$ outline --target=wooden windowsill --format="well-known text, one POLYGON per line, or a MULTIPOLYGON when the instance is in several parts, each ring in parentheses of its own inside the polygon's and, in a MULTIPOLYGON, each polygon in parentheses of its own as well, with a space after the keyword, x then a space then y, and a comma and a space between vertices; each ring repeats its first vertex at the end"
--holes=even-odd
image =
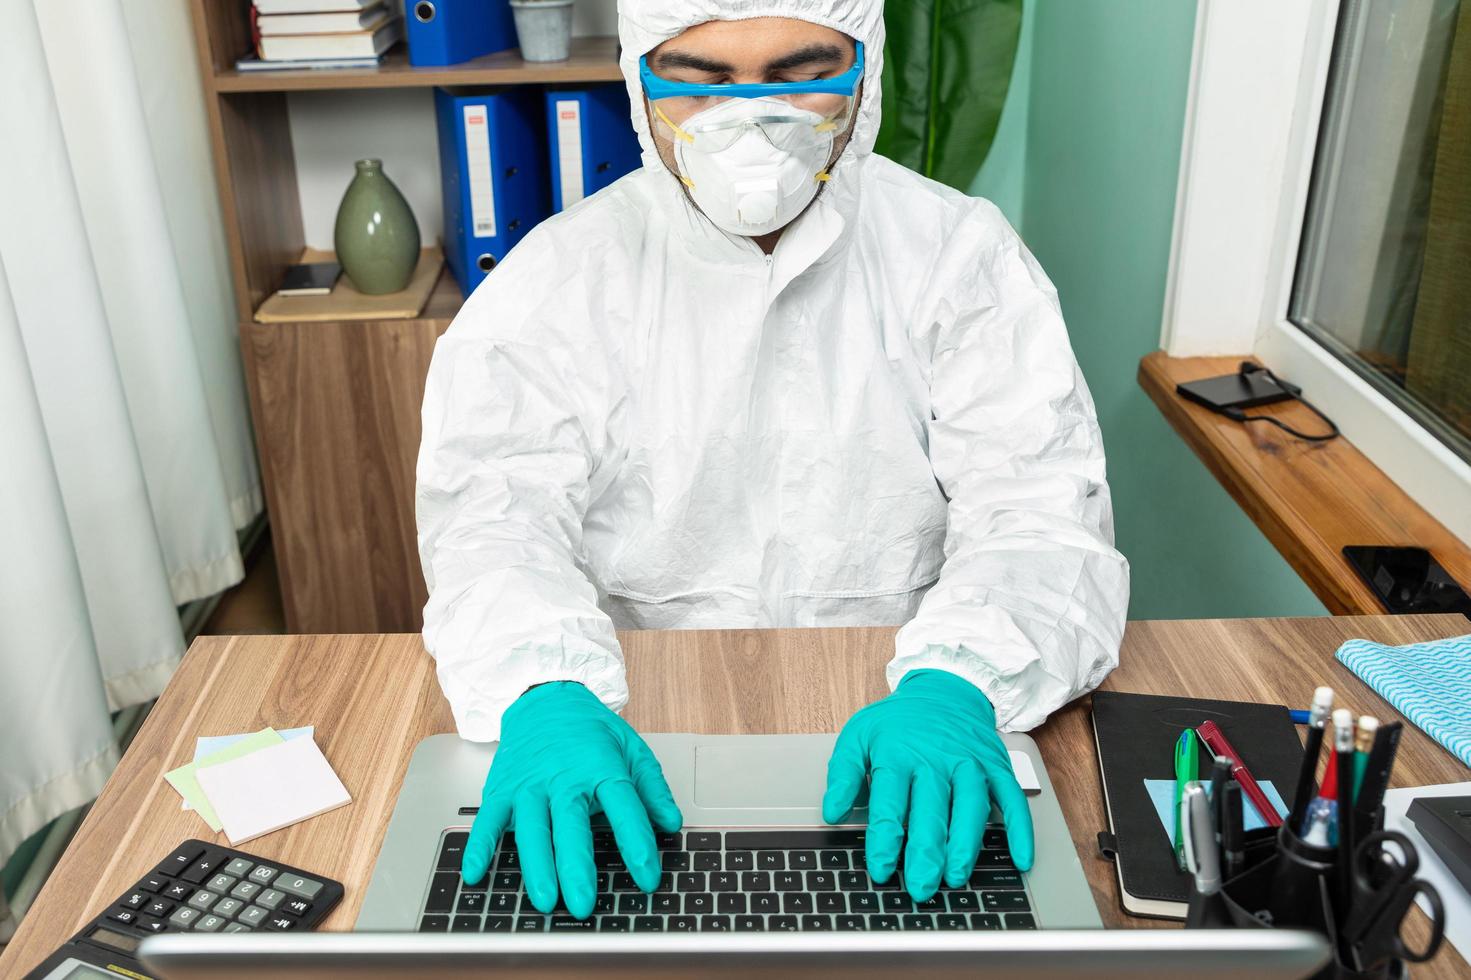
MULTIPOLYGON (((1416 503, 1344 437, 1320 444, 1298 440, 1270 424, 1241 424, 1177 396, 1177 383, 1236 372, 1242 357, 1172 358, 1160 350, 1141 359, 1138 382, 1178 433, 1331 612, 1338 615, 1383 614, 1382 606, 1341 555, 1345 545, 1403 545, 1424 547, 1464 586, 1471 588, 1471 549, 1416 503)), ((1305 407, 1295 402, 1250 410, 1250 415, 1273 414, 1303 432, 1323 431, 1323 423, 1305 407)))

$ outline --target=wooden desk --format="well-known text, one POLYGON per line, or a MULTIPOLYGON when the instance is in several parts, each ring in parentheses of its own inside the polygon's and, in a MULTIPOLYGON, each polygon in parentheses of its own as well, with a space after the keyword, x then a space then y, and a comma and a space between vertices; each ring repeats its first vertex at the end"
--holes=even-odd
MULTIPOLYGON (((190 759, 196 736, 314 723, 317 740, 354 796, 354 804, 247 844, 250 852, 328 874, 346 884, 346 898, 325 924, 330 929, 348 930, 356 917, 411 751, 426 735, 453 730, 452 719, 418 635, 203 637, 195 643, 0 961, 0 977, 29 969, 187 837, 209 838, 198 816, 184 811, 160 774, 190 759)), ((893 629, 641 632, 623 634, 633 693, 625 717, 640 730, 748 733, 836 731, 855 709, 885 693, 882 668, 891 656, 893 629)), ((1356 635, 1398 644, 1466 633, 1465 618, 1446 617, 1144 622, 1129 624, 1120 668, 1104 684, 1107 689, 1307 704, 1314 686, 1327 682, 1339 692, 1339 704, 1386 718, 1397 715, 1331 657, 1340 642, 1356 635)), ((1110 926, 1162 925, 1121 914, 1112 865, 1095 855, 1095 835, 1106 819, 1084 698, 1059 712, 1035 733, 1104 920, 1110 926)), ((1406 727, 1394 784, 1419 785, 1466 780, 1467 769, 1411 725, 1406 727)), ((1415 971, 1416 978, 1466 976, 1467 964, 1448 946, 1435 963, 1415 971)))

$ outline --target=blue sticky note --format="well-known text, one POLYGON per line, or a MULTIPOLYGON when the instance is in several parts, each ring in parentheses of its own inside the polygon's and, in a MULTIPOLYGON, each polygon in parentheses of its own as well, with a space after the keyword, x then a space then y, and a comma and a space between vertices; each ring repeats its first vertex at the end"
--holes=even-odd
MULTIPOLYGON (((243 733, 219 736, 204 736, 196 738, 196 747, 194 755, 194 761, 248 737, 250 733, 243 733)), ((283 740, 289 740, 302 736, 312 737, 314 733, 314 726, 307 726, 297 728, 276 730, 283 740)))
MULTIPOLYGON (((1144 784, 1165 831, 1167 840, 1173 841, 1176 818, 1174 803, 1175 780, 1171 779, 1145 779, 1144 784)), ((1267 826, 1263 817, 1259 814, 1251 800, 1243 793, 1243 819, 1244 831, 1252 831, 1267 826)), ((1289 811, 1271 780, 1259 780, 1258 784, 1276 808, 1279 816, 1285 819, 1289 811)), ((1211 783, 1202 781, 1209 799, 1211 783)))

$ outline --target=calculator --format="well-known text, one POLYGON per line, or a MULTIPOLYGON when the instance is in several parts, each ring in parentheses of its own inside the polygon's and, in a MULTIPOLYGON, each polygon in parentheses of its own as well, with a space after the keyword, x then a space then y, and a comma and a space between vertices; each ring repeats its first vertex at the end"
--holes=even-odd
POLYGON ((84 980, 153 979, 133 955, 144 935, 169 932, 228 933, 314 929, 343 897, 343 885, 321 875, 260 858, 235 849, 192 839, 183 842, 151 871, 26 976, 28 980, 84 980))

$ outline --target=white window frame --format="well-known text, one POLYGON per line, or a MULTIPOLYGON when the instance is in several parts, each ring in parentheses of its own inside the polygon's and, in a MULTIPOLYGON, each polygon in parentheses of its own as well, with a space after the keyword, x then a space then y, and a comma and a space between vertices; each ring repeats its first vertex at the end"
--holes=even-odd
POLYGON ((1287 315, 1302 232, 1339 6, 1338 0, 1198 0, 1195 39, 1178 183, 1172 250, 1163 314, 1161 346, 1172 357, 1249 354, 1304 388, 1304 395, 1338 423, 1345 437, 1461 540, 1471 545, 1471 465, 1290 321, 1287 315))

